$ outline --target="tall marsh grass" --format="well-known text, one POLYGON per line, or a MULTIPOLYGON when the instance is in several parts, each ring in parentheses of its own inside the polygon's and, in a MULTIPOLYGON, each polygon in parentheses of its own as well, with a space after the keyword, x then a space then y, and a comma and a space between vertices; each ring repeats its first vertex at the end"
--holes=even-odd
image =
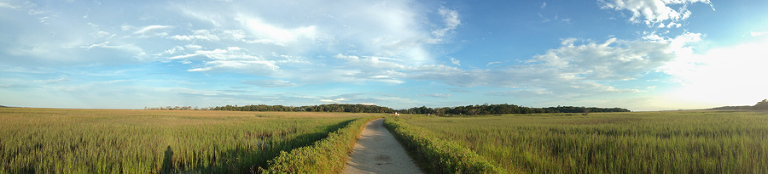
POLYGON ((474 118, 439 118, 417 117, 402 122, 412 126, 427 130, 438 138, 454 142, 475 151, 481 156, 499 165, 510 172, 537 173, 768 173, 768 112, 741 112, 687 111, 681 112, 594 113, 587 116, 576 114, 545 114, 493 116, 474 118))
POLYGON ((267 167, 267 161, 286 151, 310 145, 317 141, 327 137, 328 133, 338 130, 357 118, 367 116, 368 114, 249 112, 206 111, 108 110, 32 109, 28 108, 1 108, 0 114, 0 173, 209 173, 251 173, 267 167))

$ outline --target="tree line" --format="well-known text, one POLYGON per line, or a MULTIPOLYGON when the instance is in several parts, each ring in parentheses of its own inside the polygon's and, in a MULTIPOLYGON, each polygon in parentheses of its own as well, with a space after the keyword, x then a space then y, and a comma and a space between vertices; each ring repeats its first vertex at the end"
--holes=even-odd
POLYGON ((292 112, 339 112, 362 113, 392 113, 397 112, 403 114, 431 114, 439 116, 480 115, 517 114, 546 113, 579 113, 602 112, 630 112, 630 110, 621 108, 606 108, 588 107, 562 106, 542 108, 525 107, 512 104, 494 104, 472 105, 452 107, 443 107, 429 108, 425 106, 397 110, 387 107, 374 105, 356 104, 328 104, 305 106, 264 105, 263 103, 258 105, 246 105, 242 106, 234 105, 230 105, 202 108, 185 106, 183 107, 172 107, 144 108, 147 109, 172 110, 215 110, 238 111, 269 111, 292 112))
POLYGON ((308 112, 339 112, 362 113, 393 113, 394 109, 389 108, 375 105, 355 104, 329 104, 306 106, 294 106, 272 105, 265 105, 262 104, 258 105, 249 105, 241 106, 233 105, 235 106, 230 105, 213 107, 211 110, 217 110, 240 111, 277 111, 308 112))
POLYGON ((724 106, 720 107, 712 108, 712 110, 764 110, 768 111, 768 99, 764 99, 761 101, 756 103, 755 105, 751 106, 747 105, 743 106, 724 106))
POLYGON ((511 114, 520 114, 543 113, 579 113, 602 112, 631 112, 630 110, 622 108, 608 108, 586 107, 566 106, 562 106, 542 108, 525 107, 512 104, 485 104, 481 105, 472 105, 453 107, 447 107, 429 108, 425 106, 399 110, 396 112, 415 114, 434 114, 440 116, 463 115, 488 115, 511 114))

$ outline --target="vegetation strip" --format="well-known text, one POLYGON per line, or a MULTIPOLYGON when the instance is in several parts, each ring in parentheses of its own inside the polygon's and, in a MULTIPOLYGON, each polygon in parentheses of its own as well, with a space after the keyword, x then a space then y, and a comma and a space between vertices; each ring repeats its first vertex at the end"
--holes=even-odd
POLYGON ((385 121, 385 125, 395 136, 410 152, 414 154, 415 158, 421 165, 424 170, 429 173, 506 173, 504 170, 478 155, 469 149, 448 141, 445 141, 425 133, 426 130, 399 122, 394 117, 388 117, 385 121))
POLYGON ((281 151, 281 155, 270 161, 269 168, 261 172, 264 173, 339 173, 344 169, 347 159, 352 151, 357 139, 361 133, 366 124, 370 121, 382 117, 368 117, 364 118, 360 118, 348 124, 347 126, 329 134, 327 138, 319 141, 313 145, 299 148, 293 150, 289 153, 281 151))

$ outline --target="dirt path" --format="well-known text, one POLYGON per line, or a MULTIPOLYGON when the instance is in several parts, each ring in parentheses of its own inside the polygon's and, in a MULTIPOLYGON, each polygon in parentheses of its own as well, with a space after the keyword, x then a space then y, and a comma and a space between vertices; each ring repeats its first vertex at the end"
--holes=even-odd
POLYGON ((405 150, 394 137, 383 125, 384 119, 378 119, 369 122, 362 133, 361 137, 357 142, 343 173, 347 174, 364 173, 407 173, 411 174, 422 173, 412 160, 406 153, 405 150))

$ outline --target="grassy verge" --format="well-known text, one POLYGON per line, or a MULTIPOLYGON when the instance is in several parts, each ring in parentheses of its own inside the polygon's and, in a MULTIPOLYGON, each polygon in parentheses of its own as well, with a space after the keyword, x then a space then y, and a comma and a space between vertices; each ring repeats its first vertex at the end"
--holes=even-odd
POLYGON ((384 124, 406 148, 416 159, 422 168, 430 173, 506 173, 505 171, 468 149, 460 145, 447 141, 442 140, 423 129, 405 124, 398 121, 393 118, 387 118, 384 124))
POLYGON ((348 124, 347 126, 329 134, 327 138, 319 141, 312 146, 303 147, 292 150, 290 153, 282 152, 281 155, 270 161, 269 168, 261 172, 264 173, 340 173, 344 168, 349 154, 352 150, 364 127, 370 121, 382 117, 369 117, 365 118, 360 118, 348 124))

